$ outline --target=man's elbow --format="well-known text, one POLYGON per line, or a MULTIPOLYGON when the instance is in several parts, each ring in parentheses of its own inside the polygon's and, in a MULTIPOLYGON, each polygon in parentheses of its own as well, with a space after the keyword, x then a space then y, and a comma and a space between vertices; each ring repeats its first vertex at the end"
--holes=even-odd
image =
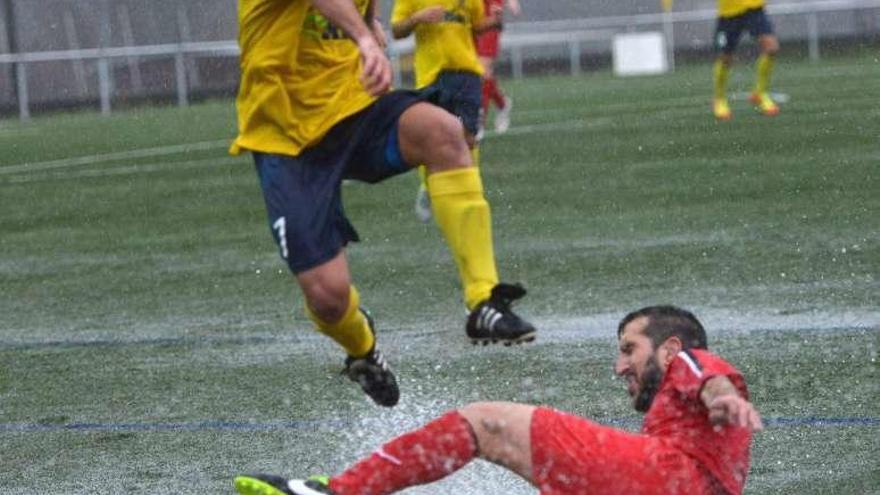
POLYGON ((409 33, 404 30, 401 26, 397 25, 392 25, 391 31, 393 39, 402 39, 408 36, 409 33))

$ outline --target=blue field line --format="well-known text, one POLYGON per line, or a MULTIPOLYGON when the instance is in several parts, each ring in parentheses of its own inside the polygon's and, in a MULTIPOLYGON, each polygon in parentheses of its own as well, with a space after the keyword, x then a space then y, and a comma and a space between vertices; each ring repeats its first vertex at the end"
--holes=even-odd
POLYGON ((174 432, 185 431, 196 432, 216 430, 223 431, 237 431, 252 432, 286 430, 306 430, 339 429, 350 426, 351 422, 342 420, 310 420, 278 421, 258 423, 252 422, 220 421, 207 421, 166 423, 91 423, 87 422, 75 423, 12 423, 0 424, 0 432, 57 432, 61 431, 80 432, 174 432))
MULTIPOLYGON (((81 432, 86 433, 191 432, 217 431, 240 432, 260 432, 286 430, 338 430, 352 427, 354 421, 338 419, 334 420, 305 420, 264 422, 210 421, 157 423, 91 423, 87 422, 73 423, 0 423, 0 432, 5 433, 81 432)), ((776 417, 764 419, 765 426, 769 428, 798 427, 803 426, 822 427, 863 426, 876 427, 880 426, 880 418, 870 417, 776 417)), ((636 429, 640 426, 640 420, 636 418, 599 419, 600 423, 612 426, 636 429)))

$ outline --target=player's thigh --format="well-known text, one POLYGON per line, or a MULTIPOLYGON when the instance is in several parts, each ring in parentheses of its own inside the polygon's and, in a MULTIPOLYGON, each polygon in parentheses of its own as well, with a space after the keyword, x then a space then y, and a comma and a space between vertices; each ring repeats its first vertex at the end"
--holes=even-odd
POLYGON ((254 152, 254 160, 266 206, 270 230, 278 246, 279 253, 293 273, 297 274, 321 265, 333 259, 347 243, 358 239, 357 233, 344 214, 340 194, 340 183, 345 164, 345 154, 322 153, 318 150, 308 149, 298 157, 254 152))
POLYGON ((761 51, 767 53, 775 53, 778 49, 778 41, 774 33, 774 28, 771 21, 763 8, 749 11, 746 22, 749 33, 754 39, 758 41, 761 51))
POLYGON ((429 103, 423 102, 409 107, 401 116, 398 122, 399 149, 404 161, 410 164, 424 164, 432 173, 471 165, 470 153, 464 135, 463 127, 458 118, 441 108, 429 103))
POLYGON ((737 16, 728 18, 720 17, 717 19, 714 39, 714 47, 717 53, 724 55, 732 55, 739 43, 744 28, 742 16, 737 16))
POLYGON ((532 457, 534 482, 543 495, 566 495, 584 493, 603 495, 653 494, 660 495, 691 495, 709 493, 709 482, 697 464, 690 458, 653 437, 631 433, 598 424, 576 416, 545 408, 537 408, 532 417, 532 457))
POLYGON ((474 72, 464 71, 442 71, 432 84, 420 91, 425 100, 440 107, 458 118, 461 122, 466 133, 472 136, 478 132, 480 107, 482 90, 482 81, 480 76, 474 72))
POLYGON ((419 92, 400 90, 390 92, 380 97, 369 107, 354 117, 355 125, 352 132, 340 146, 351 146, 353 151, 344 172, 344 177, 371 183, 379 182, 385 179, 409 171, 416 163, 403 155, 399 130, 402 117, 412 107, 421 105, 422 98, 419 92))
POLYGON ((530 433, 532 415, 536 407, 528 405, 508 402, 481 402, 467 405, 459 411, 470 423, 476 436, 480 457, 505 467, 515 472, 528 481, 532 482, 531 445, 530 433))

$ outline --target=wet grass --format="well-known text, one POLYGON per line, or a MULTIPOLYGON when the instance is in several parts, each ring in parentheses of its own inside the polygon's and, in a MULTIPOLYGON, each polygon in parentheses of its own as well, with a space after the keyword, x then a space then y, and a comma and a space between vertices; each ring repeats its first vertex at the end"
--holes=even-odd
MULTIPOLYGON (((512 132, 487 138, 482 151, 484 179, 493 208, 497 256, 503 279, 523 281, 532 291, 520 309, 542 325, 538 344, 517 349, 475 349, 464 341, 456 276, 435 226, 418 224, 411 211, 416 177, 400 177, 377 186, 347 185, 346 208, 365 241, 349 249, 355 280, 379 324, 381 342, 401 376, 404 401, 390 413, 372 406, 338 375, 342 357, 328 341, 308 331, 299 298, 271 243, 250 159, 229 159, 221 142, 235 133, 231 101, 213 102, 186 109, 144 109, 103 117, 84 113, 0 124, 0 338, 0 493, 229 493, 232 473, 255 469, 294 474, 334 471, 388 438, 455 406, 479 399, 518 400, 550 405, 633 429, 639 422, 611 371, 615 320, 637 306, 668 301, 695 309, 710 330, 712 346, 742 369, 770 426, 756 438, 748 493, 878 493, 878 373, 880 239, 878 235, 880 109, 877 105, 880 63, 869 55, 810 63, 780 61, 775 88, 791 97, 778 118, 762 118, 742 101, 734 101, 734 121, 716 124, 708 111, 709 67, 686 65, 670 76, 618 80, 605 73, 504 82, 516 102, 512 132), (209 143, 190 151, 166 148, 187 143, 209 143), (125 156, 122 152, 159 147, 155 152, 125 156)), ((412 493, 533 493, 525 484, 491 465, 476 463, 443 484, 412 493)), ((751 70, 740 66, 732 90, 747 91, 751 70)))

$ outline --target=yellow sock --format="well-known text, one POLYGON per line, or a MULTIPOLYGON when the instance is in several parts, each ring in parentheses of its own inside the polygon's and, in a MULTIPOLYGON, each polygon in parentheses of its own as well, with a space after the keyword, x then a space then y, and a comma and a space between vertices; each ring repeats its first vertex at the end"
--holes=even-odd
POLYGON ((760 94, 768 91, 770 78, 773 70, 775 57, 768 54, 761 54, 758 58, 756 64, 756 82, 754 92, 760 94))
POLYGON ((346 350, 348 355, 356 358, 363 357, 372 349, 375 339, 365 316, 359 309, 359 294, 354 286, 350 286, 348 307, 344 315, 338 322, 328 323, 322 320, 306 305, 306 313, 315 324, 320 332, 330 337, 346 350))
POLYGON ((420 164, 417 168, 420 180, 420 184, 426 188, 427 188, 427 170, 426 166, 420 164))
POLYGON ((483 188, 478 169, 474 166, 435 173, 428 176, 428 188, 435 218, 446 240, 458 268, 464 291, 466 305, 470 309, 488 298, 492 289, 498 282, 495 262, 491 228, 491 215, 489 205, 483 194, 483 188))
POLYGON ((730 67, 722 62, 721 59, 716 59, 713 68, 714 94, 714 99, 721 99, 726 98, 726 89, 730 71, 730 67))

